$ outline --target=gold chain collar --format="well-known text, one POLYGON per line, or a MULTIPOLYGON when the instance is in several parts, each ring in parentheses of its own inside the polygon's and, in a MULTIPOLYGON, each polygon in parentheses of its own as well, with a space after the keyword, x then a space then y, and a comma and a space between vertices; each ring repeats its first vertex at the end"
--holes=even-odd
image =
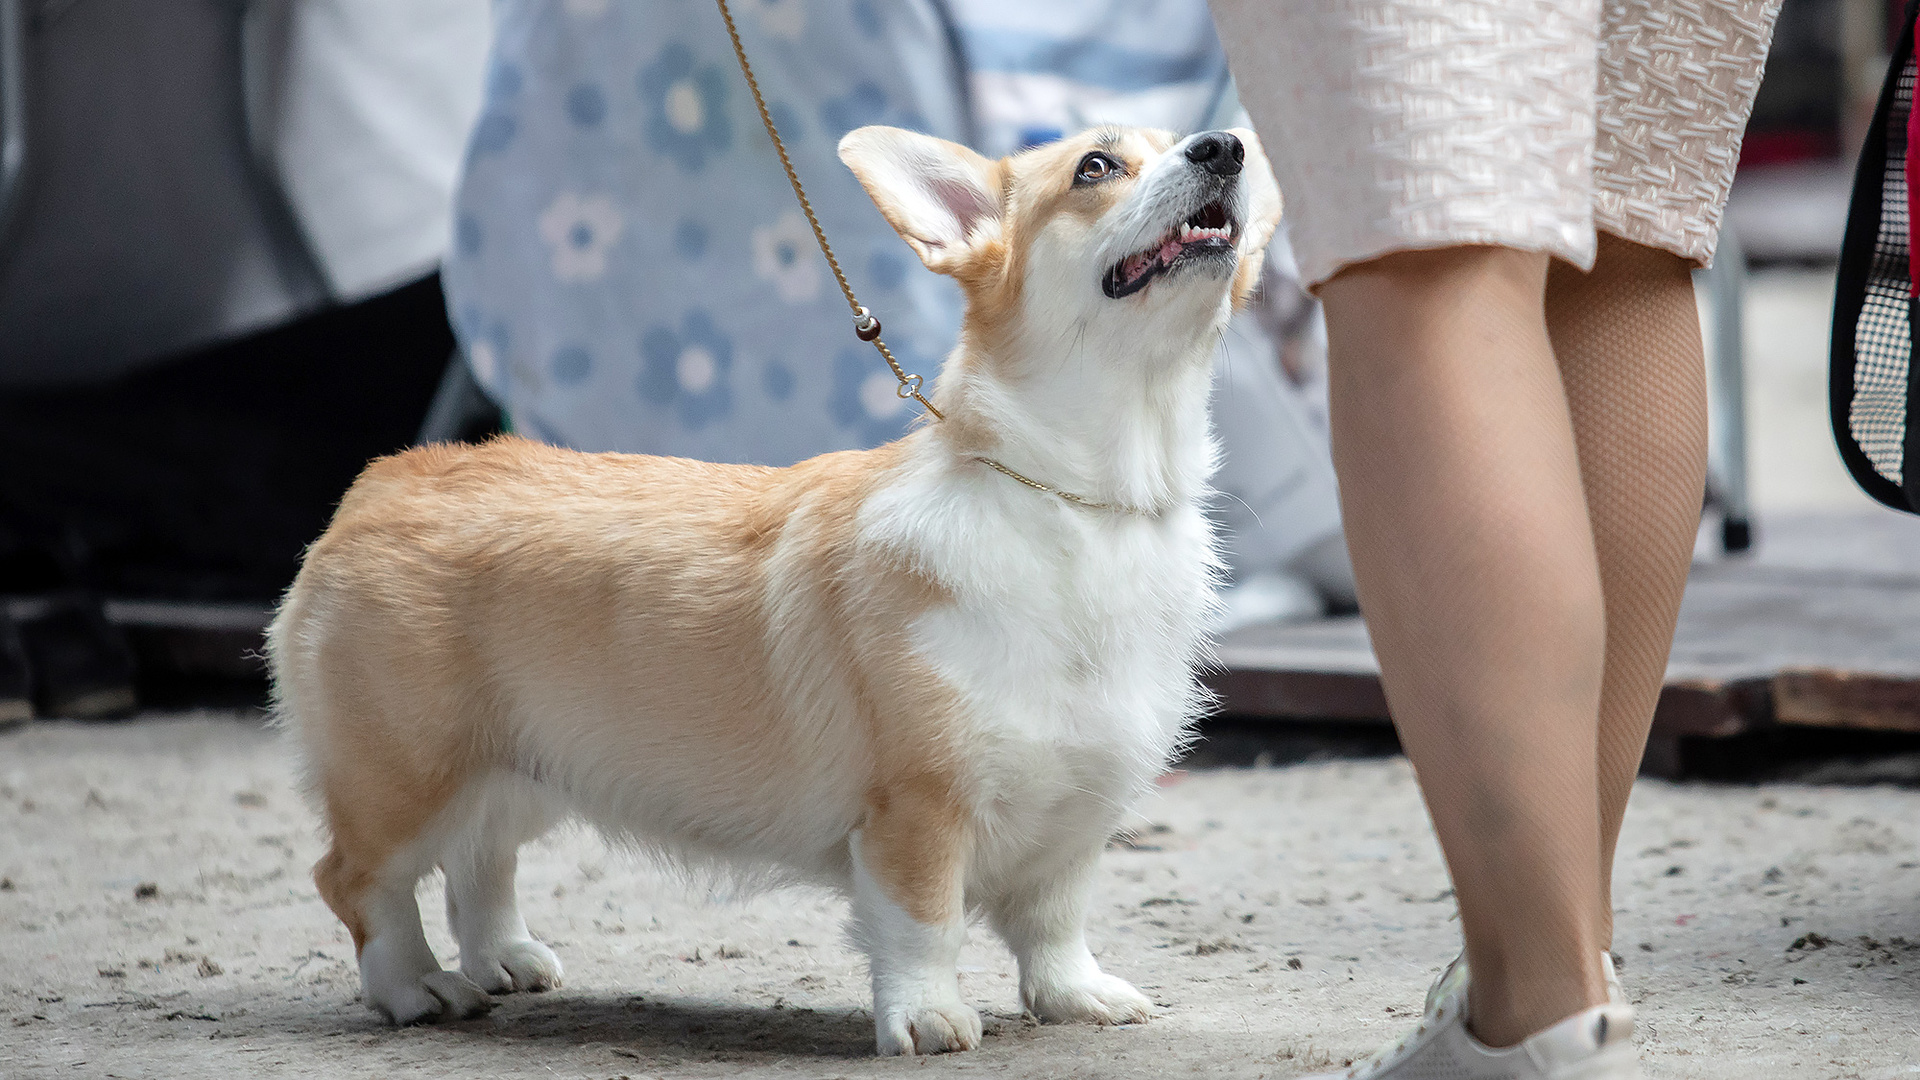
POLYGON ((1031 488, 1054 495, 1071 504, 1087 508, 1143 516, 1157 516, 1153 512, 1129 506, 1092 501, 1064 490, 1052 487, 1034 480, 989 457, 975 456, 975 460, 1031 488))
MULTIPOLYGON (((897 397, 918 401, 934 419, 944 421, 944 415, 922 394, 923 377, 906 371, 881 338, 881 321, 858 301, 830 245, 774 123, 749 62, 727 0, 716 0, 734 51, 764 127, 773 142, 781 164, 819 246, 851 310, 856 337, 874 345, 898 381, 897 397)), ((1127 506, 1094 501, 1035 480, 989 457, 977 456, 973 459, 1032 489, 1055 496, 1072 505, 1090 509, 1146 516, 1150 512, 1127 506)))

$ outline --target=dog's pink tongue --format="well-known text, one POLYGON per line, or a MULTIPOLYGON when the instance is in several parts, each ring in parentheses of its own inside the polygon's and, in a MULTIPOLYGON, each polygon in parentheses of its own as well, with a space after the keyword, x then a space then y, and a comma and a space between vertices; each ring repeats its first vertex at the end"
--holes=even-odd
POLYGON ((1158 258, 1161 263, 1170 265, 1181 253, 1183 246, 1177 239, 1170 239, 1162 243, 1158 253, 1158 258))

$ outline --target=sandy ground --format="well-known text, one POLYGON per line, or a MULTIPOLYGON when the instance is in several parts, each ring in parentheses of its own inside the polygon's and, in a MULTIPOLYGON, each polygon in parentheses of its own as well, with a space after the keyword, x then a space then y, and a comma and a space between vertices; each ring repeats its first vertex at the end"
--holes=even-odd
MULTIPOLYGON (((568 984, 554 993, 506 997, 488 1018, 445 1027, 389 1030, 359 1002, 347 935, 318 900, 305 872, 319 852, 313 818, 294 791, 284 747, 254 719, 231 715, 149 719, 106 727, 39 723, 0 738, 0 1077, 416 1076, 421 1077, 838 1077, 972 1073, 1032 1077, 1286 1077, 1366 1051, 1404 1025, 1433 970, 1457 948, 1450 894, 1406 764, 1398 758, 1189 772, 1149 804, 1140 840, 1106 854, 1091 935, 1106 967, 1140 984, 1162 1007, 1153 1024, 1126 1029, 1034 1025, 1021 1018, 1009 956, 979 929, 963 958, 962 989, 988 1016, 984 1049, 934 1060, 873 1059, 862 960, 841 941, 842 901, 806 891, 727 899, 693 889, 573 829, 526 848, 521 879, 530 924, 564 959, 568 984)), ((1638 791, 1620 859, 1618 947, 1652 1077, 1920 1077, 1920 790, 1646 784, 1638 791)), ((432 883, 421 888, 436 949, 452 960, 432 883)))

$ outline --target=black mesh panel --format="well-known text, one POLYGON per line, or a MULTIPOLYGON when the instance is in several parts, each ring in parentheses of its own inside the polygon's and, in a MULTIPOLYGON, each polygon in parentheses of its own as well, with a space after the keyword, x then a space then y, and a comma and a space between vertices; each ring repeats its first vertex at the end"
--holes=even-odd
POLYGON ((1896 486, 1902 484, 1903 446, 1906 423, 1910 357, 1912 349, 1908 198, 1905 176, 1907 129, 1916 77, 1914 60, 1910 55, 1902 67, 1883 130, 1886 144, 1878 228, 1862 304, 1854 335, 1853 393, 1848 420, 1848 431, 1876 472, 1896 486))
POLYGON ((1909 248, 1909 194, 1906 183, 1907 127, 1915 95, 1914 21, 1920 0, 1909 5, 1890 69, 1859 161, 1839 268, 1834 313, 1830 389, 1832 427, 1841 457, 1857 483, 1873 498, 1894 509, 1920 512, 1920 433, 1912 430, 1920 421, 1920 388, 1915 385, 1912 357, 1916 316, 1909 248))

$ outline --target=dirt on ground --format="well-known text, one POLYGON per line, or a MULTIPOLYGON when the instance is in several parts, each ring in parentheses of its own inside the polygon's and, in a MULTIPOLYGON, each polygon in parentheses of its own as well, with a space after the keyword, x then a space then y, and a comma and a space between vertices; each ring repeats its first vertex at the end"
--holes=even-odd
MULTIPOLYGON (((1161 1008, 1154 1022, 1140 1027, 1039 1026, 1021 1016, 1011 958, 979 927, 963 956, 962 989, 987 1017, 983 1049, 934 1059, 875 1059, 863 960, 843 942, 844 902, 805 890, 726 898, 701 891, 574 828, 525 848, 520 882, 529 924, 564 960, 567 985, 549 994, 505 996, 483 1020, 394 1030, 359 1003, 351 945, 306 876, 320 850, 314 817, 296 791, 285 746, 251 714, 144 719, 115 725, 34 724, 0 739, 0 1077, 84 1077, 822 1077, 976 1074, 1027 1077, 1289 1077, 1360 1055, 1410 1024, 1429 978, 1458 949, 1453 900, 1407 764, 1397 757, 1176 774, 1144 810, 1138 833, 1106 853, 1090 935, 1106 969, 1136 982, 1161 1008)), ((1905 788, 1647 783, 1637 790, 1617 868, 1617 948, 1651 1078, 1920 1077, 1920 791, 1905 788)), ((451 963, 436 883, 420 889, 434 947, 451 963)))

